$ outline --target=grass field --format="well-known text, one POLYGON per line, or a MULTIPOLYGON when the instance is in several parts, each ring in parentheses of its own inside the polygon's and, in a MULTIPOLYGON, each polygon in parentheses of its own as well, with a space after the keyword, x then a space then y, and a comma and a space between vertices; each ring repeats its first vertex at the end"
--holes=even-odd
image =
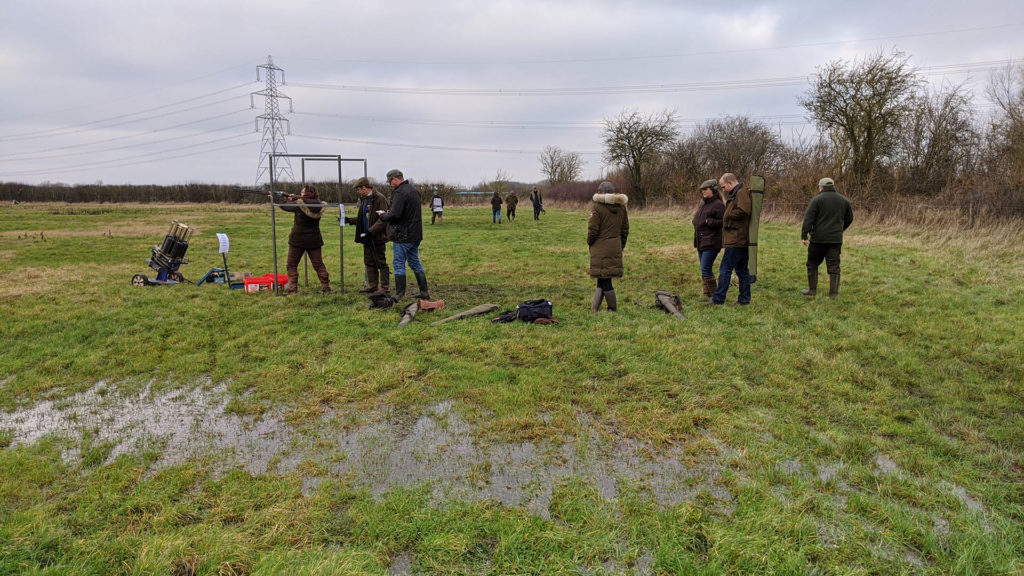
MULTIPOLYGON (((219 285, 131 287, 133 273, 155 274, 142 262, 175 219, 197 227, 182 272, 193 281, 220 262, 215 232, 229 234, 231 269, 259 274, 273 271, 267 208, 222 206, 25 205, 0 207, 0 574, 1021 574, 1024 569, 1024 317, 1024 235, 1017 225, 972 230, 855 222, 843 246, 843 289, 838 300, 803 298, 805 253, 795 222, 762 223, 760 268, 751 306, 739 306, 703 307, 689 212, 633 211, 624 278, 616 281, 620 312, 590 314, 593 281, 587 277, 586 209, 551 209, 536 223, 526 209, 515 224, 491 225, 489 207, 450 209, 442 226, 426 226, 421 253, 434 296, 448 305, 399 329, 397 309, 377 311, 355 292, 362 284, 362 252, 344 228, 345 295, 338 292, 339 230, 325 224, 325 255, 336 293, 321 297, 315 280, 297 296, 249 295, 219 285), (429 322, 485 302, 511 309, 519 300, 551 298, 558 325, 494 324, 478 317, 430 327, 429 322), (681 294, 685 321, 652 307, 658 288, 681 294)), ((291 215, 280 214, 278 231, 281 273, 291 215)))

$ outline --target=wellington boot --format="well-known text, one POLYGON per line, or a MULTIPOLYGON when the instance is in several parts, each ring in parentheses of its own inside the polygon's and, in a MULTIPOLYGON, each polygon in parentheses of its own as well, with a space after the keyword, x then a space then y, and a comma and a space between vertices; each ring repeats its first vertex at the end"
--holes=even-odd
POLYGON ((617 298, 614 290, 604 292, 604 297, 607 304, 607 309, 612 312, 617 312, 617 298))
POLYGON ((829 274, 830 279, 829 298, 835 298, 838 296, 840 283, 840 274, 829 274))
POLYGON ((717 287, 717 279, 713 276, 702 277, 703 285, 703 296, 706 298, 710 298, 714 292, 717 287))
POLYGON ((818 271, 816 270, 810 271, 809 269, 808 274, 808 288, 801 291, 804 296, 812 297, 816 295, 816 289, 818 281, 818 271))
POLYGON ((415 275, 420 291, 416 298, 427 300, 430 299, 427 281, 427 279, 424 272, 415 273, 415 275))
POLYGON ((360 294, 367 294, 376 292, 378 289, 378 271, 376 267, 366 266, 365 269, 366 286, 356 292, 360 294))
POLYGON ((321 290, 322 294, 328 294, 332 292, 330 285, 329 275, 325 267, 322 271, 318 271, 317 274, 321 284, 321 290))
POLYGON ((288 279, 287 283, 281 288, 285 294, 293 294, 297 293, 298 279, 298 271, 297 269, 293 271, 291 270, 287 270, 287 275, 288 279))
POLYGON ((596 288, 593 298, 591 310, 594 313, 598 312, 604 297, 604 291, 600 288, 596 288))
POLYGON ((390 292, 390 274, 388 269, 384 269, 379 271, 380 275, 380 282, 379 287, 375 294, 386 294, 390 292))
POLYGON ((395 288, 394 297, 397 301, 405 296, 406 288, 406 275, 399 275, 395 274, 395 288))

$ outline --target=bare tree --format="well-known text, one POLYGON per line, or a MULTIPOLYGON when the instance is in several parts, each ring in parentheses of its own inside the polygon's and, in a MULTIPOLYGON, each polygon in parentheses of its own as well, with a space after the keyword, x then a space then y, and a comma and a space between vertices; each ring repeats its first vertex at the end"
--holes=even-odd
POLYGON ((699 125, 690 136, 703 158, 703 164, 714 174, 708 174, 707 178, 720 176, 724 172, 732 172, 742 177, 755 173, 763 175, 776 172, 780 166, 784 147, 778 134, 767 124, 755 121, 746 116, 728 116, 723 118, 709 120, 699 125))
POLYGON ((973 116, 972 96, 961 85, 930 93, 922 93, 915 97, 913 110, 901 130, 900 145, 896 160, 896 167, 900 180, 900 190, 914 194, 938 193, 964 175, 973 165, 979 139, 973 116))
POLYGON ((879 52, 859 62, 834 61, 823 68, 813 77, 811 88, 798 102, 811 114, 823 135, 836 135, 842 137, 850 152, 849 169, 857 186, 868 188, 876 161, 893 153, 897 147, 899 130, 912 109, 914 96, 922 82, 913 68, 908 65, 909 58, 901 52, 894 50, 888 53, 879 52))
POLYGON ((498 192, 499 194, 504 195, 505 191, 508 187, 511 181, 510 175, 502 169, 498 169, 494 178, 487 186, 488 189, 494 192, 498 192))
POLYGON ((995 172, 1015 190, 1024 190, 1024 62, 1016 62, 991 75, 986 91, 988 97, 996 107, 996 111, 991 120, 988 136, 988 164, 991 172, 995 172))
POLYGON ((585 162, 579 153, 566 151, 556 146, 549 145, 542 152, 538 158, 541 163, 541 172, 552 186, 575 181, 582 175, 582 168, 585 162))
POLYGON ((606 163, 624 166, 628 172, 634 201, 638 206, 646 206, 648 185, 644 178, 645 171, 655 162, 662 151, 676 139, 678 130, 675 112, 666 110, 656 114, 645 116, 638 111, 623 111, 617 118, 604 120, 603 138, 605 145, 604 159, 606 163))

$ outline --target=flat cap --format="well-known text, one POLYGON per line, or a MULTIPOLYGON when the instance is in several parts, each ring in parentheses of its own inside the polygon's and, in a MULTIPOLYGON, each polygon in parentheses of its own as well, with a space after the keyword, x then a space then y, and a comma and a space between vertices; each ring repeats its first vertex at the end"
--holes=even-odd
POLYGON ((834 182, 832 178, 826 177, 823 178, 818 181, 818 186, 821 187, 834 186, 834 182))
POLYGON ((713 179, 710 179, 703 182, 700 187, 699 190, 710 189, 717 191, 719 186, 717 181, 713 179))
POLYGON ((387 172, 386 177, 389 182, 393 178, 404 178, 403 174, 400 170, 396 169, 392 169, 387 172))
POLYGON ((367 177, 361 177, 355 181, 352 185, 354 189, 364 188, 372 188, 372 187, 367 177))

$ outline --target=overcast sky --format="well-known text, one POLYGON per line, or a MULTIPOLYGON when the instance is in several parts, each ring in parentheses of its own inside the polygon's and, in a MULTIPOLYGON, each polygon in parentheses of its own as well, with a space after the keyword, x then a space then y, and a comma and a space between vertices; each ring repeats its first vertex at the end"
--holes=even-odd
MULTIPOLYGON (((199 182, 252 185, 257 177, 263 131, 256 118, 265 112, 265 99, 249 94, 266 89, 266 75, 256 71, 270 57, 283 71, 281 110, 290 125, 285 140, 289 153, 366 158, 371 178, 380 180, 389 168, 400 168, 410 179, 472 186, 502 173, 523 183, 541 180, 538 154, 548 144, 583 154, 585 179, 602 176, 602 122, 627 110, 676 111, 684 131, 709 118, 743 114, 769 122, 786 139, 814 134, 797 99, 818 67, 835 60, 855 60, 882 50, 901 49, 933 86, 964 83, 977 94, 975 105, 982 115, 991 109, 983 95, 990 68, 1024 58, 1024 7, 1019 0, 905 2, 777 0, 773 2, 581 1, 293 1, 3 0, 0 23, 0 181, 28 182, 168 184, 199 182)), ((323 162, 308 162, 307 179, 337 179, 337 167, 323 162)), ((343 181, 362 175, 362 163, 344 163, 343 181)), ((295 180, 301 179, 301 163, 291 163, 295 180)))

